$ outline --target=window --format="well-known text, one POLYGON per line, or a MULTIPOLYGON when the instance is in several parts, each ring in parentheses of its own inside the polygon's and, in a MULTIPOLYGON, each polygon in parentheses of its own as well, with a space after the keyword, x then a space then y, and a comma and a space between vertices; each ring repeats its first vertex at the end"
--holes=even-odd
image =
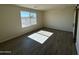
POLYGON ((21 20, 22 28, 26 27, 37 24, 37 14, 34 12, 22 11, 20 13, 21 17, 21 20))
POLYGON ((37 18, 36 13, 32 13, 30 14, 31 16, 31 25, 33 25, 37 23, 36 18, 37 18))

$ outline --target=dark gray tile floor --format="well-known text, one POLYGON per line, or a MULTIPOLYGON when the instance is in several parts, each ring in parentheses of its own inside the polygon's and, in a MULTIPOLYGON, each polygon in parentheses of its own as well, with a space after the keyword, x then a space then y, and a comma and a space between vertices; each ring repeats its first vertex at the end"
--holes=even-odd
POLYGON ((75 45, 73 41, 73 36, 71 32, 62 31, 48 28, 42 28, 40 29, 35 31, 27 33, 23 35, 18 37, 2 43, 0 43, 0 51, 11 51, 11 53, 0 53, 2 55, 10 54, 11 55, 76 55, 76 50, 75 45), (50 36, 44 44, 41 44, 27 37, 27 36, 40 30, 42 29, 42 30, 46 30, 54 33, 51 37, 50 36))

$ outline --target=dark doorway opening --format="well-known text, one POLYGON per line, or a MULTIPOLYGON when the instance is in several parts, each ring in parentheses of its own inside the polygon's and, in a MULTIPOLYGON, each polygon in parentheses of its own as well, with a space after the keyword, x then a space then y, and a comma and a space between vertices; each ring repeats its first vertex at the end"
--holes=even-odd
POLYGON ((74 43, 76 43, 76 42, 77 30, 78 18, 78 4, 75 9, 76 9, 75 20, 74 28, 75 26, 74 31, 74 43))

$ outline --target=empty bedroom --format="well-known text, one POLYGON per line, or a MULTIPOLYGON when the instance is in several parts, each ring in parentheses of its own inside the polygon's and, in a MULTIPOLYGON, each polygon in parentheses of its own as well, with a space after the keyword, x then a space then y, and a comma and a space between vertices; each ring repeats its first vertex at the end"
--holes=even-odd
POLYGON ((79 48, 78 50, 79 45, 76 45, 77 29, 77 24, 78 14, 77 10, 78 12, 77 6, 79 5, 71 4, 11 4, 13 5, 9 4, 1 4, 0 7, 0 55, 77 55, 79 50, 79 48))

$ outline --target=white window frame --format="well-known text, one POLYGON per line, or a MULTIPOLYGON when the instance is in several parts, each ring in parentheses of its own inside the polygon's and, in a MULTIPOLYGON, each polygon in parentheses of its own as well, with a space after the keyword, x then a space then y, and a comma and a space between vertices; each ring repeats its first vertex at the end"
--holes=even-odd
POLYGON ((37 12, 34 12, 22 10, 21 12, 20 10, 20 14, 21 24, 22 28, 25 28, 30 26, 38 24, 37 23, 37 12), (29 20, 29 26, 25 25, 27 26, 23 26, 21 13, 22 11, 27 12, 29 12, 29 17, 30 15, 29 20), (31 15, 31 13, 35 13, 36 15, 36 21, 35 19, 36 23, 34 24, 30 23, 32 22, 31 15))

